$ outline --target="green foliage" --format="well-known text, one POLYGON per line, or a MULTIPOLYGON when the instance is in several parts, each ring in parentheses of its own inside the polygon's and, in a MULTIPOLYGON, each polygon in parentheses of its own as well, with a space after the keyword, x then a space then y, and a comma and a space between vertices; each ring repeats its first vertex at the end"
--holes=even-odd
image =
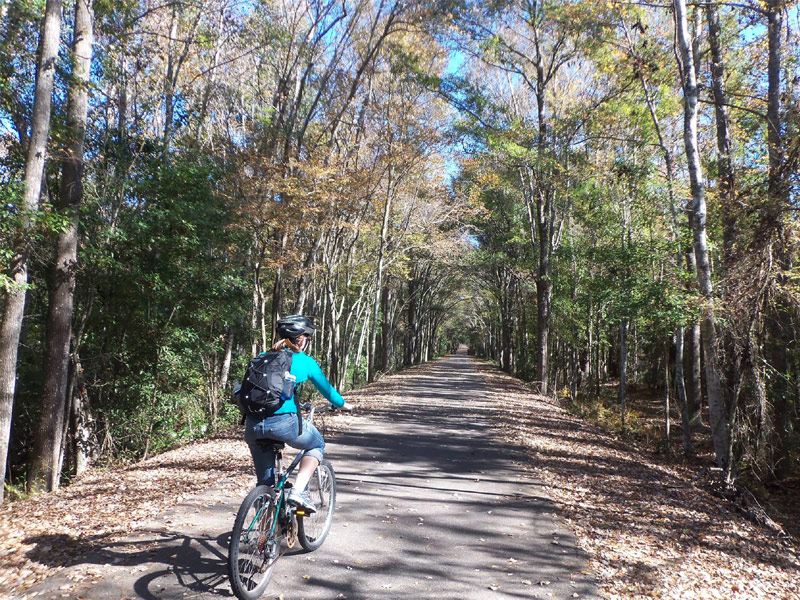
POLYGON ((182 156, 166 167, 154 153, 152 162, 140 164, 136 184, 130 187, 114 227, 96 217, 107 213, 103 207, 96 207, 87 214, 83 261, 79 275, 80 310, 88 311, 87 334, 84 341, 87 384, 96 406, 105 414, 114 438, 133 456, 207 433, 211 420, 210 407, 204 404, 208 391, 208 357, 220 352, 218 332, 226 326, 237 326, 231 314, 245 314, 242 276, 229 250, 234 242, 230 229, 231 214, 224 200, 215 194, 214 187, 219 174, 211 163, 198 156, 182 156))
MULTIPOLYGON (((18 182, 11 182, 0 186, 0 272, 3 278, 7 279, 6 273, 10 266, 10 262, 14 254, 14 242, 20 228, 20 214, 19 207, 22 202, 22 194, 23 186, 18 182)), ((0 278, 0 282, 5 281, 0 278)))
POLYGON ((27 490, 24 479, 18 483, 4 482, 5 495, 3 496, 10 502, 20 501, 27 499, 30 495, 27 490))
MULTIPOLYGON (((238 418, 218 380, 226 339, 235 339, 232 378, 242 373, 254 336, 260 345, 260 316, 267 331, 272 310, 287 311, 300 300, 326 324, 317 340, 318 359, 346 385, 366 381, 378 255, 383 258, 382 284, 390 293, 375 316, 388 319, 395 350, 391 365, 416 362, 464 343, 524 378, 536 380, 538 293, 553 284, 549 354, 561 397, 579 398, 575 410, 616 427, 613 393, 620 324, 629 321, 637 344, 630 357, 639 360, 671 338, 677 325, 696 322, 701 305, 683 255, 691 244, 684 200, 689 194, 681 145, 683 98, 672 48, 672 21, 662 10, 616 3, 449 1, 403 8, 400 21, 387 22, 392 3, 375 3, 351 12, 349 3, 323 2, 298 16, 292 3, 241 3, 219 12, 214 4, 146 6, 134 0, 96 0, 97 37, 92 80, 74 320, 90 403, 105 439, 105 457, 138 457, 194 437, 238 418), (545 270, 542 257, 541 221, 552 227, 553 251, 545 270), (167 129, 164 77, 174 76, 172 123, 167 129), (664 149, 670 150, 674 168, 666 178, 664 149), (385 232, 382 227, 387 198, 392 199, 385 232), (457 161, 460 174, 445 187, 457 161)), ((717 188, 713 105, 703 103, 700 123, 709 210, 708 231, 726 319, 717 322, 725 330, 735 326, 728 290, 749 311, 783 297, 791 313, 800 277, 787 267, 761 284, 767 299, 753 300, 747 274, 769 270, 782 237, 765 230, 763 211, 768 202, 763 33, 748 26, 749 41, 739 35, 736 6, 722 10, 737 191, 736 207, 724 206, 717 188), (723 261, 720 239, 735 220, 734 261, 723 261), (767 239, 762 266, 749 254, 767 239)), ((20 215, 24 154, 35 80, 36 46, 44 1, 11 0, 0 40, 0 290, 10 286, 8 273, 23 218, 34 220, 27 308, 15 403, 13 475, 18 478, 36 423, 52 241, 70 222, 44 202, 36 214, 20 215)), ((57 74, 46 189, 51 196, 59 189, 59 157, 63 156, 69 54, 62 52, 57 74)), ((797 355, 785 373, 761 368, 771 390, 779 380, 796 390, 797 355)), ((796 186, 794 145, 786 145, 788 186, 796 186)), ((786 139, 796 133, 795 111, 786 104, 786 139)), ((768 323, 756 320, 752 329, 769 347, 768 323)), ((796 234, 791 214, 781 224, 785 240, 796 234)), ((708 86, 707 60, 701 68, 701 86, 708 86)))

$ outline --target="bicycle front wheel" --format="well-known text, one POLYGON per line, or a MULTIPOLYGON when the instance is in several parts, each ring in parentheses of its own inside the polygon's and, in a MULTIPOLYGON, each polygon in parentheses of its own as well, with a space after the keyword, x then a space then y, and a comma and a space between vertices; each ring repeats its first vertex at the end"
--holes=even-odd
POLYGON ((336 484, 335 475, 331 463, 326 460, 322 460, 308 483, 308 490, 311 500, 317 508, 316 512, 308 515, 298 516, 298 537, 302 547, 309 551, 315 550, 321 546, 331 527, 335 508, 336 494, 336 484))
POLYGON ((276 506, 274 492, 270 487, 261 485, 255 488, 247 495, 240 507, 235 520, 229 547, 228 562, 230 583, 235 596, 241 600, 255 600, 262 595, 269 583, 276 561, 279 556, 278 531, 276 520, 276 506))

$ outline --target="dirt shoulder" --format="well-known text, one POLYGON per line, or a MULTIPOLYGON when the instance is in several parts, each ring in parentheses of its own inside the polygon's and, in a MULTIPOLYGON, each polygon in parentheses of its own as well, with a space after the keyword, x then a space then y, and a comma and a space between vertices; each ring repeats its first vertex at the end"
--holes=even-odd
POLYGON ((570 414, 548 399, 535 395, 518 380, 482 362, 476 362, 501 410, 503 435, 524 444, 530 451, 525 458, 531 474, 545 483, 549 493, 571 525, 582 548, 590 555, 590 564, 603 594, 610 599, 657 598, 777 599, 800 600, 800 545, 796 539, 781 539, 768 529, 760 528, 723 501, 693 484, 698 474, 695 470, 665 463, 570 414))

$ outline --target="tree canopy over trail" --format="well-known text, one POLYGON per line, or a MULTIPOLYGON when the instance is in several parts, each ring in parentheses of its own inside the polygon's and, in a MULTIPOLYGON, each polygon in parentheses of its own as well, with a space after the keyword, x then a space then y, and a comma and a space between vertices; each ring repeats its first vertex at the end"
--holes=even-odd
POLYGON ((9 489, 52 490, 93 464, 146 456, 233 423, 238 416, 226 398, 250 357, 271 345, 276 318, 293 312, 314 315, 320 328, 312 350, 335 386, 344 390, 450 351, 460 343, 583 413, 605 410, 609 397, 622 430, 635 426, 629 392, 643 389, 663 403, 663 439, 679 438, 686 457, 696 452, 698 429, 709 427, 713 460, 726 481, 772 482, 797 474, 800 454, 800 243, 798 191, 800 167, 800 16, 793 0, 647 4, 550 0, 206 0, 158 2, 147 0, 0 0, 0 470, 9 489))

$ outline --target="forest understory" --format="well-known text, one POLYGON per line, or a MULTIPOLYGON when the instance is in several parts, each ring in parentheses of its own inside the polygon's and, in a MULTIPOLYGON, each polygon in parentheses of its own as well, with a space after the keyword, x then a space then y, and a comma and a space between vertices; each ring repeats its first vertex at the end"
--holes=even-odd
MULTIPOLYGON (((677 464, 696 471, 695 482, 703 481, 710 486, 713 479, 709 466, 714 464, 715 459, 707 408, 703 407, 700 420, 692 426, 693 454, 687 457, 682 448, 682 431, 680 409, 673 400, 670 406, 670 430, 668 447, 666 442, 663 392, 646 385, 628 385, 626 421, 627 427, 622 429, 617 393, 618 381, 610 380, 603 387, 599 398, 579 398, 573 404, 567 399, 559 400, 563 407, 597 427, 626 441, 638 450, 643 450, 655 458, 669 464, 677 464)), ((755 511, 762 510, 796 540, 800 540, 800 507, 797 500, 800 496, 800 477, 797 473, 780 481, 760 477, 745 463, 744 469, 738 473, 736 482, 740 492, 748 495, 748 505, 755 511)))
MULTIPOLYGON (((699 598, 800 600, 800 541, 796 527, 798 514, 771 515, 788 532, 785 537, 753 522, 730 503, 711 495, 700 476, 710 460, 701 455, 691 465, 665 459, 642 437, 625 439, 570 413, 552 401, 533 394, 525 384, 486 363, 475 361, 496 401, 501 435, 520 448, 520 455, 511 457, 541 481, 589 556, 588 569, 594 574, 604 598, 626 600, 642 598, 699 598)), ((30 600, 33 586, 46 577, 66 573, 70 580, 84 582, 103 576, 103 567, 85 560, 93 550, 114 546, 124 553, 124 540, 146 522, 187 498, 216 486, 228 495, 242 495, 251 481, 249 454, 237 427, 123 468, 96 470, 57 492, 3 505, 0 509, 0 589, 15 600, 30 600)), ((355 415, 337 414, 325 420, 326 436, 345 428, 388 399, 403 393, 405 383, 430 367, 430 362, 388 377, 346 395, 359 409, 355 415)), ((632 402, 645 421, 646 406, 632 402)), ((62 597, 70 597, 67 585, 62 597)))

